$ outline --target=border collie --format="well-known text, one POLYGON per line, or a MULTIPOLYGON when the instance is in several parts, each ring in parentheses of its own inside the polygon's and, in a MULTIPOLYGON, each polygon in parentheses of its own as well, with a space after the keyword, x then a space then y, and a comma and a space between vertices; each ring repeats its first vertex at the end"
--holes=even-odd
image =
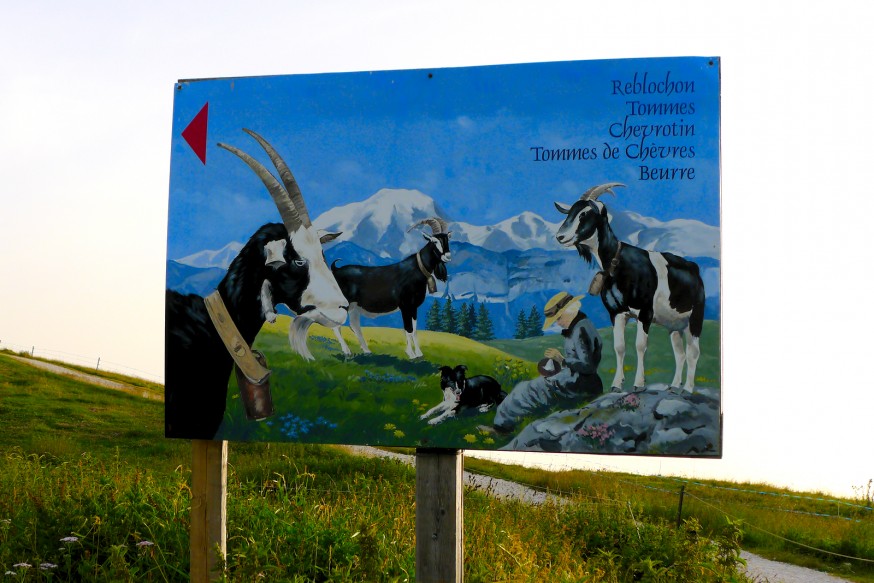
POLYGON ((466 378, 467 366, 459 365, 453 369, 447 365, 440 368, 441 376, 440 386, 443 392, 443 401, 419 417, 423 420, 437 413, 441 413, 427 422, 431 425, 435 425, 466 410, 476 408, 480 412, 486 412, 494 405, 501 403, 507 395, 501 388, 500 384, 492 376, 480 375, 466 378))

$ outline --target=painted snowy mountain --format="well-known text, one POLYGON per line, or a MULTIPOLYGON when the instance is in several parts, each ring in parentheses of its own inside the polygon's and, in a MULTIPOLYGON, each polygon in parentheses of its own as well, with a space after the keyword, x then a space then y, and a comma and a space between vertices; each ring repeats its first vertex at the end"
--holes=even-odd
MULTIPOLYGON (((313 221, 314 227, 333 232, 342 231, 342 236, 324 248, 328 263, 370 265, 380 265, 395 262, 417 251, 425 244, 418 230, 429 232, 425 225, 409 232, 411 225, 431 216, 443 216, 452 232, 452 262, 448 265, 449 283, 439 284, 437 296, 448 295, 463 301, 473 299, 489 304, 493 316, 506 316, 507 322, 496 322, 496 333, 505 328, 512 335, 515 315, 521 309, 527 312, 533 304, 539 306, 560 289, 584 293, 597 268, 586 264, 575 251, 559 246, 553 237, 561 221, 551 222, 532 212, 527 211, 493 225, 482 226, 452 219, 427 195, 416 190, 382 189, 366 200, 329 209, 313 221)), ((706 318, 719 318, 720 247, 719 229, 698 221, 679 219, 666 222, 627 211, 620 211, 611 216, 611 224, 618 238, 648 250, 673 252, 699 263, 707 297, 706 318)), ((232 242, 218 250, 205 250, 168 263, 168 287, 204 295, 214 289, 226 268, 242 247, 242 243, 232 242)), ((601 325, 606 314, 592 314, 601 308, 599 300, 586 302, 586 311, 601 325)))
POLYGON ((560 223, 551 223, 532 212, 526 211, 518 215, 491 226, 478 226, 463 222, 451 222, 450 226, 455 241, 469 243, 490 251, 501 252, 513 250, 526 250, 535 248, 553 250, 559 250, 564 249, 556 242, 555 233, 560 223))
POLYGON ((206 268, 216 267, 227 270, 227 268, 243 247, 244 243, 232 241, 218 250, 206 250, 200 251, 176 260, 177 263, 193 267, 206 268))
POLYGON ((436 216, 445 217, 446 213, 439 208, 432 198, 416 190, 396 189, 382 189, 366 200, 337 207, 327 211, 313 221, 314 227, 331 232, 343 232, 335 241, 342 242, 351 242, 382 257, 389 258, 400 258, 416 252, 422 245, 422 238, 418 235, 407 234, 408 229, 417 222, 423 219, 436 216))

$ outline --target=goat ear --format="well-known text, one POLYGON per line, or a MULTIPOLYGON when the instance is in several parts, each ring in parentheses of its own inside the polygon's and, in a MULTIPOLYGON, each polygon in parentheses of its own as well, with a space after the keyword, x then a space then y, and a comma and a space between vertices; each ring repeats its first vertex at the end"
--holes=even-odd
POLYGON ((561 213, 566 215, 570 213, 569 212, 571 207, 572 206, 557 202, 553 202, 557 210, 561 213))
POLYGON ((319 230, 318 233, 320 237, 320 243, 323 245, 339 237, 343 232, 335 232, 337 233, 322 231, 324 230, 319 230))
POLYGON ((447 239, 451 239, 452 232, 450 231, 449 231, 446 233, 447 239))
POLYGON ((422 233, 423 238, 424 238, 430 242, 436 242, 436 238, 426 233, 422 233))
POLYGON ((283 239, 276 240, 267 242, 264 246, 265 265, 269 267, 276 268, 286 264, 284 257, 284 252, 287 244, 287 240, 283 239))
POLYGON ((458 365, 455 367, 455 371, 458 375, 458 373, 464 374, 468 367, 464 365, 458 365))
POLYGON ((439 370, 440 370, 441 375, 446 376, 450 373, 452 372, 452 371, 451 367, 447 366, 441 366, 439 370))

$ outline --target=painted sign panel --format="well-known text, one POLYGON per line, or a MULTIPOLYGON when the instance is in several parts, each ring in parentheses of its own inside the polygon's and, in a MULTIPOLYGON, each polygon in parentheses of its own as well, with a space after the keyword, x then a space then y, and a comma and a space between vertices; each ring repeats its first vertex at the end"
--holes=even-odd
POLYGON ((169 210, 166 316, 166 436, 186 438, 714 457, 721 456, 719 136, 719 59, 686 57, 181 81, 175 87, 169 210))

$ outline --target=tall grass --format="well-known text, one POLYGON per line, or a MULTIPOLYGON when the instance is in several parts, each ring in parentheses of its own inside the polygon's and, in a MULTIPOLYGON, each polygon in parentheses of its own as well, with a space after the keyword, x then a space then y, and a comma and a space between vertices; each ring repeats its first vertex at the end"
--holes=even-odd
POLYGON ((729 520, 742 530, 744 548, 769 557, 827 571, 834 571, 858 581, 874 581, 874 513, 866 500, 836 500, 817 493, 803 494, 759 484, 740 484, 714 480, 688 481, 669 477, 645 476, 602 471, 594 472, 576 470, 556 472, 493 463, 483 460, 468 458, 465 463, 467 469, 533 486, 542 489, 605 503, 628 501, 641 508, 645 515, 665 523, 675 522, 678 516, 680 488, 684 488, 682 517, 696 519, 707 536, 718 536, 729 520))
MULTIPOLYGON (((254 446, 232 456, 228 482, 228 552, 223 579, 230 581, 414 581, 415 470, 398 462, 352 457, 332 447, 286 445, 254 446)), ((86 453, 69 460, 15 450, 2 454, 3 472, 0 476, 0 567, 19 580, 108 581, 185 581, 188 569, 189 470, 182 466, 171 472, 143 471, 125 462, 122 452, 112 459, 98 459, 86 453)), ((468 581, 704 581, 745 580, 736 573, 736 545, 714 543, 701 536, 694 521, 679 530, 643 520, 640 509, 577 502, 564 505, 527 506, 514 502, 500 502, 482 492, 469 490, 465 493, 465 570, 468 581)))
MULTIPOLYGON (((113 581, 183 581, 189 569, 190 449, 185 441, 162 439, 163 405, 36 370, 0 355, 0 570, 8 580, 113 581)), ((820 534, 850 554, 871 552, 871 518, 853 516, 862 522, 840 521, 849 530, 838 534, 819 517, 797 515, 798 522, 787 521, 785 512, 764 523, 765 512, 737 494, 739 506, 728 509, 743 520, 738 525, 708 505, 725 507, 728 489, 704 495, 702 486, 688 485, 682 528, 674 527, 677 483, 666 479, 597 472, 540 472, 467 459, 467 466, 570 494, 570 503, 533 506, 497 500, 480 490, 465 491, 465 574, 468 581, 743 581, 735 562, 741 528, 749 541, 761 545, 749 525, 791 526, 791 533, 820 546, 820 534)), ((351 456, 332 446, 234 443, 229 450, 228 509, 228 553, 223 576, 227 581, 414 581, 415 471, 400 463, 351 456)), ((795 501, 796 510, 819 510, 811 501, 795 501)))

